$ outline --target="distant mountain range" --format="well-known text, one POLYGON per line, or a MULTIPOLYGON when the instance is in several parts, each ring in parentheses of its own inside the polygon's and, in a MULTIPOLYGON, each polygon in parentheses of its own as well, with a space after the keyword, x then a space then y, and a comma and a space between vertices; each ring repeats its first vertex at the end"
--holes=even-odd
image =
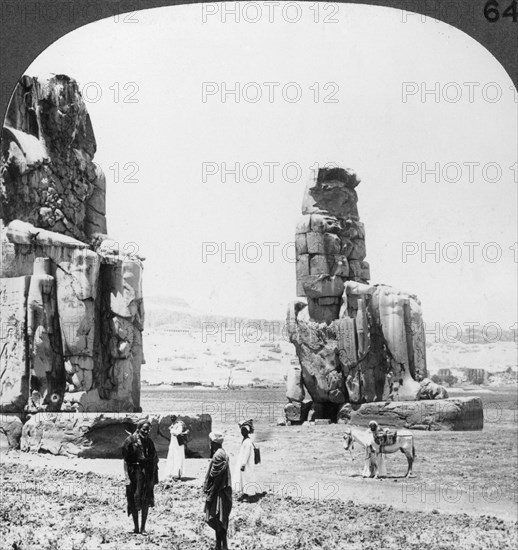
POLYGON ((182 298, 174 297, 152 296, 145 296, 145 302, 147 307, 153 309, 161 308, 165 309, 180 310, 186 310, 194 311, 190 304, 182 298))
POLYGON ((257 325, 262 327, 266 331, 273 330, 272 323, 276 330, 281 330, 284 326, 284 321, 208 314, 199 311, 193 308, 183 298, 169 297, 162 297, 152 296, 144 298, 145 316, 145 328, 151 330, 155 329, 178 330, 201 330, 203 325, 209 323, 215 323, 219 325, 226 324, 228 328, 237 324, 244 325, 257 325))
MULTIPOLYGON (((270 331, 273 323, 276 330, 283 330, 285 320, 260 319, 207 314, 192 308, 186 300, 178 297, 146 296, 144 300, 145 310, 145 325, 148 330, 158 329, 173 330, 201 330, 203 325, 211 322, 220 325, 224 323, 230 328, 238 323, 242 326, 248 324, 257 324, 265 330, 270 331)), ((428 321, 426 325, 426 336, 427 346, 433 345, 435 338, 439 338, 441 343, 453 344, 457 341, 467 344, 490 344, 496 341, 505 342, 517 342, 516 331, 502 325, 500 338, 496 338, 495 329, 489 325, 485 328, 482 324, 471 329, 462 323, 456 324, 462 332, 458 331, 453 323, 445 324, 438 324, 428 321)))

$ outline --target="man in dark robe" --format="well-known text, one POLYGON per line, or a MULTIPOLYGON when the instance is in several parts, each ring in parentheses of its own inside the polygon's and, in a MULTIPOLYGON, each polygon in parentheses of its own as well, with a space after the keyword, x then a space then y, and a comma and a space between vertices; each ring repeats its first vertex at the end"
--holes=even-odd
POLYGON ((125 440, 122 451, 123 455, 126 486, 127 510, 128 515, 132 515, 134 526, 134 533, 146 534, 145 527, 148 514, 148 508, 154 506, 154 486, 158 481, 158 456, 153 442, 149 436, 151 425, 149 420, 145 419, 138 422, 136 431, 125 440), (139 530, 139 522, 138 513, 139 509, 141 513, 141 524, 139 530))
POLYGON ((216 550, 228 550, 227 541, 227 534, 229 518, 232 506, 232 497, 231 478, 229 462, 229 457, 222 447, 223 439, 223 434, 212 432, 209 435, 212 459, 209 465, 204 484, 204 491, 206 495, 205 512, 205 520, 209 526, 215 530, 216 536, 216 550))

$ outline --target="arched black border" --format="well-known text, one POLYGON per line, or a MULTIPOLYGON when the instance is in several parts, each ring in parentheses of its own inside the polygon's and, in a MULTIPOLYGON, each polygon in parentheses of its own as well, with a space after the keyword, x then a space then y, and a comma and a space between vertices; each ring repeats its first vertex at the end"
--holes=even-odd
MULTIPOLYGON (((0 112, 3 120, 10 96, 19 78, 34 59, 52 43, 69 32, 84 25, 103 18, 142 9, 187 4, 200 4, 202 0, 0 0, 0 112)), ((484 17, 484 7, 487 0, 336 0, 336 2, 384 6, 421 14, 431 18, 439 19, 467 33, 490 51, 507 71, 516 86, 518 85, 518 23, 513 23, 510 18, 501 18, 492 24, 484 17)), ((513 0, 498 0, 502 10, 513 0)), ((303 2, 313 2, 316 0, 296 0, 303 2)))

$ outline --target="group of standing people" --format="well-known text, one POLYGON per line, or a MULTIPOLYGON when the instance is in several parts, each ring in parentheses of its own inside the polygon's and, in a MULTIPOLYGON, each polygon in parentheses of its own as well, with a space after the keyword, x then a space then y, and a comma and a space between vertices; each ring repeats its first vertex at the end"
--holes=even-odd
MULTIPOLYGON (((135 533, 145 534, 146 523, 149 507, 154 507, 154 486, 158 481, 158 456, 153 442, 150 437, 151 424, 149 420, 145 419, 138 422, 136 431, 125 440, 122 451, 124 463, 127 505, 127 513, 133 517, 135 533), (139 512, 141 513, 139 525, 139 512)), ((209 437, 211 459, 203 486, 205 497, 205 522, 216 531, 216 550, 228 550, 227 535, 229 518, 232 507, 232 481, 229 456, 223 448, 224 435, 219 432, 210 432, 209 437)), ((254 472, 257 459, 256 450, 249 436, 254 432, 253 419, 239 423, 242 439, 236 470, 236 489, 239 494, 238 500, 245 500, 254 495, 256 486, 254 472)), ((185 442, 188 437, 188 430, 183 422, 174 418, 170 429, 171 439, 166 466, 166 476, 181 480, 185 463, 185 442)))

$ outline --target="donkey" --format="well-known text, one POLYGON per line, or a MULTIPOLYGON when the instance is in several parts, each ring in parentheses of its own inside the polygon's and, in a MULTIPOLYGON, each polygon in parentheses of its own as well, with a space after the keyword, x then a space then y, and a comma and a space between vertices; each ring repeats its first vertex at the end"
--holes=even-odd
POLYGON ((354 449, 354 440, 365 448, 366 453, 364 469, 362 473, 363 477, 373 477, 378 478, 386 475, 383 454, 387 453, 390 454, 399 450, 406 456, 408 463, 408 469, 405 478, 411 477, 413 464, 416 455, 415 451, 413 435, 408 429, 402 429, 397 431, 396 443, 389 445, 385 445, 382 449, 375 443, 371 432, 362 428, 351 426, 345 428, 344 441, 344 450, 354 449))

